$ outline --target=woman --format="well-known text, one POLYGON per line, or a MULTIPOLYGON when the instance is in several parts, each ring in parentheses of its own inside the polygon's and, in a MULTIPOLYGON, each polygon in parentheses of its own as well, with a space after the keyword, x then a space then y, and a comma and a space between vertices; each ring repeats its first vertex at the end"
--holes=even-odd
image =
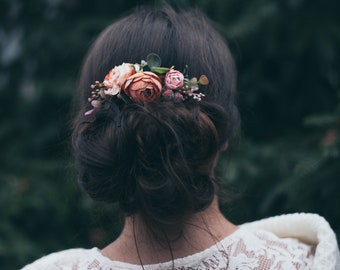
POLYGON ((325 220, 317 215, 297 214, 271 218, 236 227, 222 215, 219 209, 217 196, 218 184, 214 176, 214 170, 219 154, 227 149, 229 140, 235 135, 239 127, 239 113, 235 103, 236 74, 233 59, 225 42, 201 13, 196 11, 178 13, 168 7, 158 9, 141 8, 111 25, 101 33, 86 57, 81 74, 79 89, 75 96, 79 112, 74 122, 73 144, 81 185, 93 199, 110 203, 117 202, 125 215, 125 224, 121 235, 104 249, 71 249, 49 255, 23 268, 28 269, 333 269, 339 267, 337 242, 334 234, 325 220))

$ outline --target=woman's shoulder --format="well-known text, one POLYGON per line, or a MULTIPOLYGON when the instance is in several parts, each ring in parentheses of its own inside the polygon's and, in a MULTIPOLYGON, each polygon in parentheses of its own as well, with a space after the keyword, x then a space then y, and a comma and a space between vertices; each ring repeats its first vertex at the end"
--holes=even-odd
POLYGON ((173 269, 171 262, 164 263, 157 265, 159 267, 151 266, 145 267, 145 269, 171 269, 180 270, 199 269, 199 270, 224 269, 312 269, 314 254, 314 246, 309 245, 292 238, 281 238, 277 236, 272 232, 260 229, 253 229, 247 226, 240 226, 237 230, 220 241, 216 242, 213 246, 205 250, 183 258, 178 258, 173 261, 173 269))
POLYGON ((48 269, 52 270, 69 269, 90 269, 95 268, 100 266, 100 262, 101 256, 100 251, 96 248, 89 249, 77 248, 73 248, 75 249, 70 249, 57 252, 44 256, 30 264, 25 266, 22 270, 33 270, 48 269), (87 266, 82 268, 83 264, 87 266))
POLYGON ((313 265, 313 269, 340 269, 340 260, 339 249, 335 233, 331 228, 328 222, 322 217, 316 214, 302 213, 293 213, 295 214, 290 214, 272 217, 253 222, 247 223, 240 226, 240 227, 253 232, 260 231, 274 235, 279 242, 286 242, 288 249, 295 248, 294 242, 298 242, 304 245, 315 246, 313 265))
POLYGON ((246 269, 312 269, 315 249, 314 246, 303 243, 293 238, 281 238, 269 231, 256 228, 256 229, 248 227, 242 226, 232 235, 222 240, 221 242, 222 248, 218 251, 222 254, 226 252, 224 256, 227 261, 230 269, 238 269, 244 267, 249 267, 246 269))

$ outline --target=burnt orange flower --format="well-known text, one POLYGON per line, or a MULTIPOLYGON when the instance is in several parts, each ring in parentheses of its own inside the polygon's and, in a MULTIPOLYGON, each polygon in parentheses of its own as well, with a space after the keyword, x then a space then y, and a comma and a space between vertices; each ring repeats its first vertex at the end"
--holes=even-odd
POLYGON ((160 78, 155 74, 151 72, 145 71, 147 72, 138 72, 129 77, 125 83, 123 84, 122 89, 125 93, 128 96, 134 101, 153 101, 159 98, 160 94, 161 94, 162 86, 160 78))

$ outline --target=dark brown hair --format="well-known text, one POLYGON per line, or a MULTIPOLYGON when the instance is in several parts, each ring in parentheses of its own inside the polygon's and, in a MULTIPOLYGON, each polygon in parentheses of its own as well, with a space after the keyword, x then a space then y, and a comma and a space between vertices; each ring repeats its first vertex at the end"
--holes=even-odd
POLYGON ((76 96, 78 115, 74 121, 73 144, 76 161, 79 172, 79 181, 88 194, 95 200, 110 202, 118 202, 122 210, 129 216, 138 212, 151 229, 160 230, 171 226, 180 228, 190 214, 200 211, 210 205, 216 192, 213 170, 215 159, 219 151, 239 127, 239 114, 235 102, 236 77, 233 59, 226 44, 206 17, 198 11, 177 12, 167 6, 159 9, 139 8, 129 15, 112 24, 102 32, 89 51, 84 63, 76 96), (180 71, 188 64, 190 77, 205 74, 209 79, 209 85, 199 89, 206 95, 200 103, 194 100, 181 103, 163 102, 157 101, 144 103, 118 104, 114 102, 97 110, 88 117, 83 113, 91 108, 87 100, 91 91, 90 85, 97 80, 102 80, 109 69, 124 62, 131 63, 138 63, 150 53, 156 53, 162 58, 162 66, 173 66, 180 71))

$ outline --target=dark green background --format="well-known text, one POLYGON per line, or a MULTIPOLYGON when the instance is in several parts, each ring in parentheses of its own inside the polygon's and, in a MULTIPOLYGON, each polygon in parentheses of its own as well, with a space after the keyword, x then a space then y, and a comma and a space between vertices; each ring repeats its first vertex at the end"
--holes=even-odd
MULTIPOLYGON (((236 60, 239 73, 238 81, 239 101, 243 122, 240 137, 233 142, 227 154, 222 157, 218 171, 233 194, 233 202, 223 207, 223 211, 234 223, 239 223, 278 214, 303 211, 321 214, 328 220, 335 231, 340 234, 340 95, 340 1, 336 0, 211 0, 194 1, 174 1, 185 8, 195 4, 220 25, 222 33, 228 41, 236 60)), ((101 246, 114 239, 119 231, 121 223, 115 207, 94 203, 83 194, 77 184, 69 143, 69 131, 71 101, 83 56, 96 35, 106 26, 136 5, 155 1, 23 0, 0 0, 0 140, 1 144, 0 165, 0 266, 2 270, 15 269, 47 253, 65 248, 101 246)))

